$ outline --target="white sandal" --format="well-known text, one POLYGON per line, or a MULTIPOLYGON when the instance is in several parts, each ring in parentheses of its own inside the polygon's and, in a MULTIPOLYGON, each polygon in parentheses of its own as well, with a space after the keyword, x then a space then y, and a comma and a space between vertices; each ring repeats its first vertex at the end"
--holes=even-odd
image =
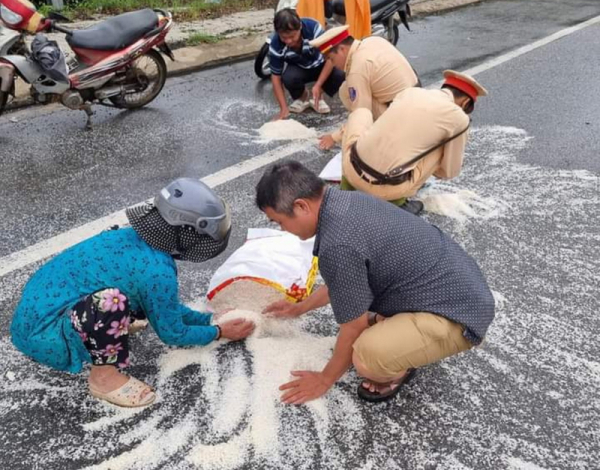
POLYGON ((301 99, 296 99, 290 104, 289 108, 288 108, 290 112, 295 113, 301 113, 308 109, 311 105, 309 100, 305 101, 301 99))
POLYGON ((156 399, 156 395, 151 387, 147 384, 137 379, 130 377, 128 381, 122 386, 117 389, 110 392, 102 392, 93 388, 90 384, 89 388, 90 394, 96 398, 106 401, 115 405, 130 408, 147 406, 153 403, 156 399), (143 392, 149 390, 149 391, 142 397, 143 392))
POLYGON ((322 99, 320 99, 318 105, 315 105, 314 99, 311 98, 309 101, 310 106, 312 107, 315 112, 322 114, 327 114, 331 112, 331 110, 328 104, 322 99))

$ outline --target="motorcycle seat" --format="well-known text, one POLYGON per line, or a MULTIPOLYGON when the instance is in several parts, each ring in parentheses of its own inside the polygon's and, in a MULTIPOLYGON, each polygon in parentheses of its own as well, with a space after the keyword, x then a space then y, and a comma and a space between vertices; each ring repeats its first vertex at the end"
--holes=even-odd
MULTIPOLYGON (((370 8, 372 14, 393 2, 393 0, 370 0, 370 8)), ((345 7, 344 0, 333 0, 332 5, 333 13, 341 16, 345 16, 345 7)))
POLYGON ((73 48, 87 49, 107 51, 120 50, 129 46, 157 27, 158 23, 158 15, 151 9, 146 9, 133 12, 125 13, 109 19, 85 29, 73 31, 66 39, 68 44, 73 48))

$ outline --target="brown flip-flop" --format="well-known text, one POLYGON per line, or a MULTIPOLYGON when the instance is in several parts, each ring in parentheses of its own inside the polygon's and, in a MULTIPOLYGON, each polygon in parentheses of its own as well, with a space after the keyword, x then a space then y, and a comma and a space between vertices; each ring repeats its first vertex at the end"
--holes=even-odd
POLYGON ((394 397, 399 393, 401 386, 407 384, 414 376, 416 372, 416 369, 408 369, 405 375, 401 379, 384 384, 377 384, 387 386, 388 390, 382 394, 378 391, 371 391, 364 387, 362 383, 358 385, 357 392, 358 396, 362 399, 369 402, 381 402, 389 400, 394 397))

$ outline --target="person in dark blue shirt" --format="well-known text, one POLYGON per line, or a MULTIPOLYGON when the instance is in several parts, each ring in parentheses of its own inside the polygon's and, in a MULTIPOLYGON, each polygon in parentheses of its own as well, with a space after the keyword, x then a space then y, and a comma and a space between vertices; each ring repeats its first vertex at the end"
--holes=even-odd
POLYGON ((247 337, 255 327, 251 322, 237 321, 211 325, 212 315, 195 311, 182 304, 178 297, 177 271, 174 259, 201 262, 219 255, 228 245, 231 224, 228 207, 212 190, 198 180, 183 177, 164 188, 151 205, 147 203, 127 209, 126 214, 132 227, 106 231, 71 247, 44 264, 31 278, 26 285, 11 324, 12 341, 20 351, 41 363, 59 370, 75 373, 81 371, 83 362, 92 362, 88 388, 93 396, 121 406, 133 407, 150 405, 155 399, 155 393, 147 384, 118 372, 129 365, 129 342, 130 324, 146 318, 162 341, 171 346, 206 345, 222 337, 237 340, 247 337))
POLYGON ((437 227, 385 201, 363 193, 326 188, 323 181, 298 162, 291 161, 274 165, 267 169, 257 186, 256 201, 258 207, 283 229, 305 240, 315 236, 313 255, 318 256, 318 266, 325 284, 302 302, 291 304, 284 300, 268 306, 265 311, 277 317, 297 317, 330 303, 336 320, 340 328, 332 357, 322 371, 294 371, 295 379, 281 386, 283 402, 290 404, 301 404, 324 395, 352 365, 365 380, 357 387, 358 396, 368 401, 383 401, 394 397, 405 383, 413 377, 416 369, 468 350, 482 342, 494 317, 495 301, 483 274, 475 261, 455 242, 437 227))
POLYGON ((310 107, 321 113, 327 113, 331 110, 322 98, 322 90, 330 96, 335 95, 345 79, 344 73, 334 68, 332 63, 326 61, 318 49, 309 45, 310 41, 321 35, 324 31, 318 21, 310 18, 300 18, 293 9, 283 9, 276 14, 274 21, 275 31, 271 38, 269 53, 269 59, 272 75, 273 91, 281 109, 275 120, 289 118, 290 112, 301 113, 310 107), (288 106, 284 90, 285 86, 294 101, 288 106), (315 82, 312 88, 312 94, 307 90, 306 85, 311 82, 315 82))

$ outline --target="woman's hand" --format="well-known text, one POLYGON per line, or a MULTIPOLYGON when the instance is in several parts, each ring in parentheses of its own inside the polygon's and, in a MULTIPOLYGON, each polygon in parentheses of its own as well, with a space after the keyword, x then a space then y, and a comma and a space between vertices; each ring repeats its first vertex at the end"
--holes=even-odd
POLYGON ((255 325, 252 321, 247 320, 243 319, 236 319, 221 323, 219 326, 221 330, 221 337, 229 339, 235 341, 243 339, 247 337, 254 331, 255 325))

